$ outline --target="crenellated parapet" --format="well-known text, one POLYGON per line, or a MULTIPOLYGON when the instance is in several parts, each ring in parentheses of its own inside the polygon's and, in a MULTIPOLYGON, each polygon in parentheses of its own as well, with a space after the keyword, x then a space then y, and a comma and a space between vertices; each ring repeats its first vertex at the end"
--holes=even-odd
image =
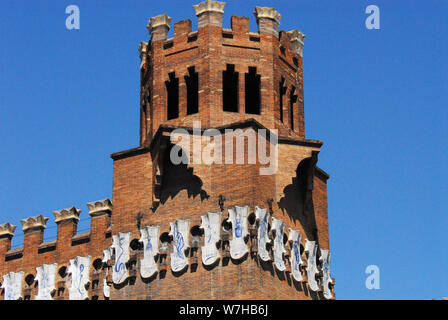
POLYGON ((281 14, 274 8, 256 6, 254 12, 259 32, 250 32, 248 17, 231 16, 231 28, 222 28, 225 2, 207 0, 192 6, 197 19, 198 30, 192 30, 192 23, 190 19, 174 22, 174 37, 168 38, 172 19, 166 14, 150 17, 147 27, 150 35, 150 41, 140 43, 139 50, 141 61, 141 119, 140 142, 141 146, 149 146, 155 133, 162 124, 179 125, 190 125, 199 118, 204 126, 220 126, 251 118, 271 129, 278 129, 284 135, 304 139, 303 84, 302 55, 305 36, 298 30, 286 32, 280 30, 281 14))
MULTIPOLYGON (((230 208, 225 212, 211 212, 197 216, 201 219, 179 219, 169 222, 169 229, 164 229, 159 225, 139 226, 140 238, 133 238, 131 231, 112 235, 113 243, 103 244, 101 254, 92 255, 91 251, 80 250, 67 256, 62 260, 52 260, 47 257, 36 261, 31 268, 4 268, 1 273, 4 279, 5 299, 64 299, 77 300, 107 298, 111 298, 111 290, 132 285, 140 276, 145 282, 158 277, 162 287, 168 268, 178 277, 188 277, 187 269, 197 272, 198 268, 204 268, 204 272, 211 272, 216 268, 225 269, 230 268, 229 263, 238 265, 245 264, 257 263, 276 270, 279 281, 289 280, 325 299, 334 299, 334 281, 330 274, 330 250, 321 249, 317 239, 309 240, 302 236, 302 230, 287 228, 281 217, 274 217, 271 210, 258 207, 236 206, 230 208)), ((113 207, 109 199, 87 203, 91 213, 97 216, 101 213, 110 213, 113 207)), ((80 210, 73 207, 55 212, 56 219, 68 220, 77 218, 80 210)), ((39 216, 26 219, 26 223, 32 228, 43 227, 48 219, 39 216)), ((8 224, 0 225, 0 231, 13 232, 14 226, 8 224)))
MULTIPOLYGON (((0 275, 6 275, 12 272, 24 271, 24 280, 28 275, 28 280, 36 276, 36 269, 44 263, 49 265, 56 264, 61 268, 67 266, 69 259, 86 254, 95 257, 100 258, 103 250, 109 245, 111 217, 113 209, 112 200, 104 199, 87 203, 91 220, 91 232, 77 234, 77 227, 82 210, 73 206, 68 208, 57 210, 53 212, 55 222, 57 226, 57 240, 43 242, 44 234, 49 218, 42 215, 34 216, 21 220, 24 237, 23 247, 11 249, 11 244, 16 228, 13 224, 5 223, 0 225, 0 275)), ((24 296, 36 294, 33 285, 24 285, 24 296)), ((50 267, 45 267, 40 271, 50 269, 50 267)), ((18 277, 11 276, 12 281, 18 277)))

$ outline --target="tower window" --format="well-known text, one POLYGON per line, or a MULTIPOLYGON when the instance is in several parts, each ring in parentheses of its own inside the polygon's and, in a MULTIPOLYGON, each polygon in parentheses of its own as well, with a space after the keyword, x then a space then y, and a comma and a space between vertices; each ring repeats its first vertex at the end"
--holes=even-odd
POLYGON ((280 108, 280 121, 283 122, 283 97, 285 94, 287 89, 288 88, 284 86, 285 79, 282 76, 279 86, 279 90, 280 108))
POLYGON ((238 79, 239 75, 238 72, 235 72, 235 66, 227 63, 227 69, 223 73, 223 111, 238 112, 238 79))
POLYGON ((299 96, 295 95, 295 88, 293 85, 292 88, 290 92, 290 127, 293 131, 294 129, 294 105, 296 102, 298 97, 299 96))
POLYGON ((189 75, 185 76, 185 80, 187 89, 187 115, 193 114, 198 112, 198 92, 199 88, 198 79, 198 74, 199 73, 195 72, 195 66, 188 68, 189 75))
POLYGON ((249 67, 249 73, 245 73, 245 112, 249 114, 260 114, 260 82, 261 76, 257 74, 256 67, 249 67))
POLYGON ((173 72, 169 74, 169 81, 165 82, 167 90, 167 118, 168 120, 178 118, 179 114, 179 79, 175 77, 175 73, 173 72))

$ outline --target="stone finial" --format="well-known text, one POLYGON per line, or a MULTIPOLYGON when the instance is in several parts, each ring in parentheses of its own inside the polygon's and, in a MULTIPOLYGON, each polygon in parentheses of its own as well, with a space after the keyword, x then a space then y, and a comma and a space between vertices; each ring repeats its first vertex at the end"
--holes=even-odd
POLYGON ((0 225, 0 238, 2 238, 8 236, 12 237, 16 228, 16 226, 9 223, 5 223, 0 225))
POLYGON ((270 33, 278 37, 279 27, 280 25, 281 15, 278 11, 273 8, 265 7, 260 7, 256 6, 255 9, 254 14, 256 18, 259 28, 259 32, 270 33))
POLYGON ((99 216, 105 214, 109 214, 112 212, 113 208, 112 202, 108 199, 103 199, 105 200, 101 200, 87 203, 87 205, 89 209, 89 215, 92 217, 99 216))
POLYGON ((159 40, 166 40, 168 36, 168 32, 170 28, 170 25, 172 18, 167 15, 168 14, 162 14, 164 15, 160 15, 153 17, 152 16, 148 22, 147 27, 147 28, 152 40, 156 41, 159 40))
POLYGON ((206 1, 200 3, 196 5, 192 5, 195 11, 196 16, 199 16, 204 13, 209 12, 214 12, 222 14, 224 13, 224 8, 226 4, 225 2, 214 1, 210 0, 206 0, 206 1))
POLYGON ((74 207, 70 207, 72 208, 63 209, 58 211, 54 211, 53 213, 55 217, 55 222, 58 223, 62 221, 74 219, 73 220, 79 221, 79 216, 81 212, 81 210, 74 207))
POLYGON ((205 0, 207 1, 202 2, 197 5, 193 5, 195 13, 198 18, 198 28, 209 25, 217 26, 222 28, 222 17, 224 12, 224 8, 226 4, 225 2, 214 1, 210 0, 205 0))
POLYGON ((42 229, 46 228, 46 222, 47 222, 49 218, 38 215, 40 216, 31 217, 21 220, 22 226, 22 230, 25 232, 30 229, 38 228, 42 228, 42 229))
POLYGON ((303 55, 304 40, 306 36, 302 33, 296 29, 293 30, 286 33, 289 35, 291 43, 297 54, 302 57, 303 55))

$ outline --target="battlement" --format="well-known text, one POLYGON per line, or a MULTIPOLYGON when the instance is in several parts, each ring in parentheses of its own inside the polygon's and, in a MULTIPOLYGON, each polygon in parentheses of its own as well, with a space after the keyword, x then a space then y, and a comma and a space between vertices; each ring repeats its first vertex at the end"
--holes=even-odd
POLYGON ((140 144, 148 146, 158 128, 162 124, 191 126, 193 121, 200 120, 204 126, 215 127, 251 118, 255 119, 270 129, 278 129, 281 135, 304 139, 303 81, 302 56, 305 36, 298 29, 287 32, 280 30, 281 15, 276 9, 265 7, 255 7, 254 12, 258 27, 258 32, 250 32, 249 17, 231 16, 231 29, 221 27, 226 2, 208 1, 193 6, 198 21, 198 30, 192 30, 192 23, 190 19, 174 22, 174 37, 168 38, 172 18, 165 14, 150 18, 147 26, 150 38, 148 42, 142 41, 139 46, 141 62, 141 119, 140 144))
POLYGON ((67 263, 69 258, 79 255, 88 254, 93 256, 102 254, 102 252, 107 245, 107 240, 110 236, 112 202, 108 199, 92 202, 87 204, 91 218, 91 231, 77 235, 77 225, 80 219, 81 210, 74 207, 58 210, 53 212, 57 229, 57 239, 53 241, 44 242, 44 233, 49 218, 42 215, 35 216, 21 220, 24 237, 24 245, 20 248, 11 249, 11 243, 13 239, 16 228, 16 226, 9 223, 0 224, 0 269, 3 275, 10 271, 19 269, 33 273, 36 267, 45 263, 56 263, 60 264, 67 263))

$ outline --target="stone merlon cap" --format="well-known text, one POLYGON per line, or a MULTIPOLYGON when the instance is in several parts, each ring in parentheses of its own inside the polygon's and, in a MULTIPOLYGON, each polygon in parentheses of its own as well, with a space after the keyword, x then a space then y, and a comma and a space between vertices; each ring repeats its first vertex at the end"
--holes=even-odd
POLYGON ((24 232, 30 229, 35 228, 46 228, 46 222, 47 222, 49 218, 43 217, 42 215, 38 215, 40 216, 31 217, 21 220, 22 225, 22 229, 24 232))
POLYGON ((305 35, 296 29, 288 32, 287 33, 290 38, 291 43, 293 44, 293 48, 295 48, 297 55, 298 53, 301 57, 303 55, 303 51, 305 35))
POLYGON ((11 225, 10 223, 0 224, 0 237, 3 237, 9 235, 9 236, 13 236, 15 231, 16 227, 15 225, 11 225))
POLYGON ((302 33, 296 29, 295 29, 288 32, 286 33, 289 35, 291 42, 298 41, 302 43, 302 45, 306 36, 302 33))
POLYGON ((150 34, 152 31, 152 30, 158 27, 164 26, 168 28, 168 30, 170 29, 170 25, 172 18, 167 15, 168 14, 162 14, 164 15, 160 15, 153 17, 152 16, 148 22, 147 27, 147 28, 150 34))
POLYGON ((141 41, 139 45, 138 49, 140 56, 141 58, 142 56, 142 54, 147 52, 147 48, 148 44, 147 42, 141 41))
POLYGON ((93 217, 101 215, 107 213, 111 213, 113 209, 113 207, 112 203, 110 199, 103 199, 105 200, 101 200, 87 203, 87 205, 89 209, 89 215, 93 217))
POLYGON ((72 208, 63 209, 58 211, 54 211, 53 213, 55 217, 55 222, 57 223, 66 220, 74 219, 79 221, 79 216, 81 212, 81 210, 74 207, 70 207, 72 208))
POLYGON ((202 2, 197 5, 193 5, 193 7, 195 11, 196 16, 198 16, 204 13, 209 12, 214 12, 223 14, 224 12, 224 8, 226 4, 225 2, 214 1, 210 0, 205 0, 207 1, 202 2))
POLYGON ((265 7, 259 7, 257 6, 256 5, 254 14, 257 20, 261 18, 265 18, 273 20, 280 24, 281 16, 281 15, 278 11, 273 8, 265 7))

